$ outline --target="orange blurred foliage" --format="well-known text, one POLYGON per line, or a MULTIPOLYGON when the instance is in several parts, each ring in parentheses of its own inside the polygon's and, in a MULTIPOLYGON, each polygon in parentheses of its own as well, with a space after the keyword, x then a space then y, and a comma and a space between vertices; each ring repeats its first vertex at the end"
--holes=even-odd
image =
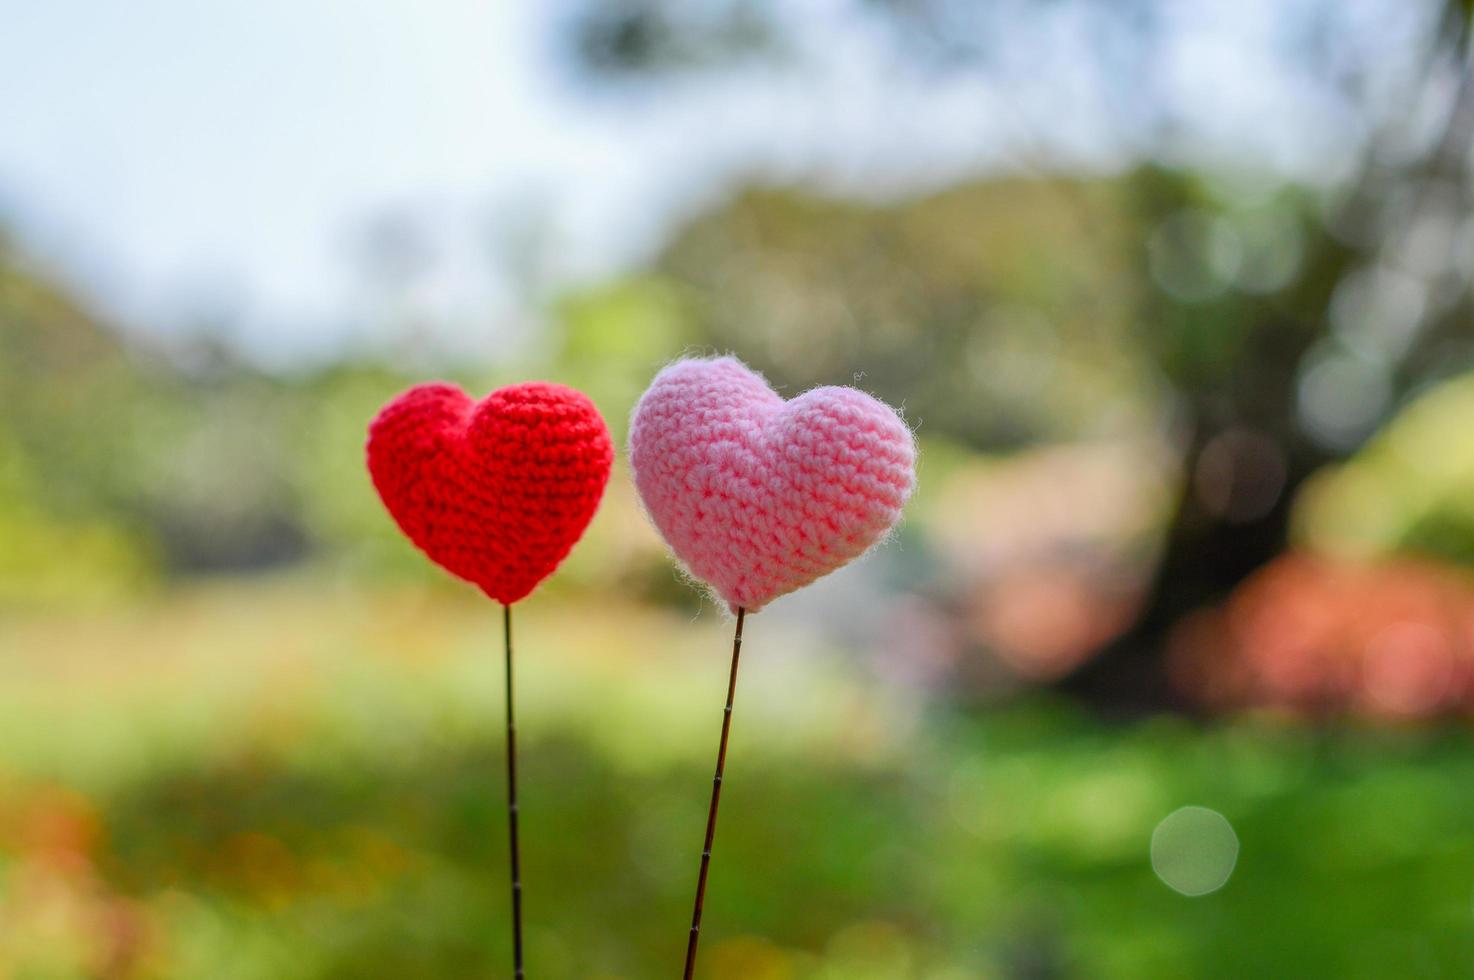
POLYGON ((1453 567, 1408 556, 1374 563, 1349 563, 1303 554, 1289 554, 1270 563, 1244 582, 1223 607, 1201 611, 1185 618, 1174 631, 1169 652, 1172 681, 1183 694, 1212 707, 1272 707, 1310 715, 1352 713, 1395 718, 1421 718, 1466 713, 1474 704, 1474 579, 1453 567))

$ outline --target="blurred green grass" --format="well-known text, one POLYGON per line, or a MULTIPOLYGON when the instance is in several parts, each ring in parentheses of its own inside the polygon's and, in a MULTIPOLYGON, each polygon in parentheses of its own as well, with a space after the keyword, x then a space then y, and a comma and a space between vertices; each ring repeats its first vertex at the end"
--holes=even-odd
MULTIPOLYGON (((948 706, 878 681, 804 630, 759 615, 749 627, 704 936, 703 975, 714 978, 1170 977, 1468 975, 1474 894, 1474 740, 1459 729, 1310 729, 1263 717, 1205 726, 1178 718, 1110 724, 1041 700, 991 712, 948 706), (1185 804, 1208 806, 1228 818, 1242 842, 1237 868, 1220 892, 1187 899, 1154 876, 1147 851, 1154 826, 1185 804)), ((33 612, 0 619, 0 977, 222 978, 501 977, 507 961, 499 610, 458 592, 417 587, 367 593, 302 576, 211 584, 80 614, 33 612)), ((641 978, 673 975, 680 963, 725 679, 727 622, 625 605, 533 599, 517 609, 529 959, 539 977, 641 978)))

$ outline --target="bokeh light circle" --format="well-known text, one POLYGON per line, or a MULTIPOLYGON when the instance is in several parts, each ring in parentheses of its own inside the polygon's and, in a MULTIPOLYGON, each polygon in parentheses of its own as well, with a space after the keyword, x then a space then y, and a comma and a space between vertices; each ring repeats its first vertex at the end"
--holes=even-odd
POLYGON ((1217 811, 1202 806, 1185 806, 1171 813, 1158 824, 1151 837, 1150 856, 1153 870, 1166 885, 1181 894, 1192 897, 1209 894, 1223 887, 1233 872, 1239 852, 1239 840, 1229 821, 1217 811))

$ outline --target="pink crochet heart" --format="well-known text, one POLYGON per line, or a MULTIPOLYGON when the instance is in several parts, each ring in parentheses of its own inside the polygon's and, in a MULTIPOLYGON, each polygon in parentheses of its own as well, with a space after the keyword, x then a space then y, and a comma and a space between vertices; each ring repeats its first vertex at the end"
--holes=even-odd
POLYGON ((785 402, 762 378, 733 357, 681 360, 661 370, 638 403, 631 423, 630 456, 638 491, 653 521, 688 571, 733 607, 754 611, 853 560, 882 538, 896 522, 914 486, 915 449, 911 432, 894 410, 866 394, 848 387, 820 387, 785 402))

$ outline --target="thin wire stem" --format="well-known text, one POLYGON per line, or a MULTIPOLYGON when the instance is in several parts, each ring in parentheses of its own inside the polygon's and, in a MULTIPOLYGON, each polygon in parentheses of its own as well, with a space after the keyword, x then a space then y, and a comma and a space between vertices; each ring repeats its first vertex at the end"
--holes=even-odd
POLYGON ((693 980, 702 914, 725 765, 739 664, 745 608, 738 608, 727 692, 718 754, 701 861, 693 914, 685 961, 684 980, 693 980))
POLYGON ((512 625, 511 605, 504 605, 505 690, 506 745, 507 761, 507 801, 510 849, 511 896, 512 901, 514 973, 516 980, 524 980, 522 925, 522 891, 518 826, 517 770, 516 735, 514 707, 512 625))

